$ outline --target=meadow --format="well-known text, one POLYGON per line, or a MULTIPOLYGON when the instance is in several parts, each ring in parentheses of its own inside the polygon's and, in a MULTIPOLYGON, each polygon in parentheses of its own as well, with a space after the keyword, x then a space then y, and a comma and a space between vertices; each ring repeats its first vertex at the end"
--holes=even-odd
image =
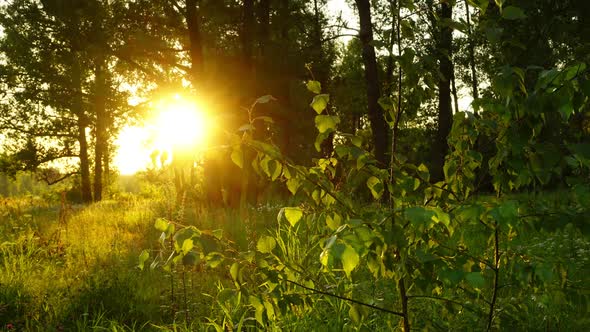
MULTIPOLYGON (((159 270, 140 271, 137 267, 139 252, 150 247, 158 236, 153 226, 155 218, 166 211, 165 201, 128 195, 124 199, 104 201, 90 206, 61 205, 57 202, 49 202, 37 196, 3 198, 0 202, 0 319, 2 330, 32 331, 109 330, 122 330, 157 329, 160 324, 163 330, 178 319, 179 310, 179 294, 172 294, 170 287, 171 275, 159 270)), ((216 274, 186 271, 191 287, 191 316, 208 317, 215 311, 214 296, 219 283, 225 279, 223 270, 216 274), (201 293, 214 295, 202 297, 201 293)), ((236 219, 222 213, 210 213, 201 223, 216 224, 237 235, 245 228, 240 224, 229 225, 236 219)), ((190 221, 196 223, 194 215, 190 221)))
MULTIPOLYGON (((157 193, 122 193, 109 200, 89 205, 74 205, 60 200, 59 195, 45 197, 29 195, 1 198, 0 210, 0 331, 136 331, 140 330, 173 331, 264 329, 275 330, 395 330, 400 328, 400 317, 370 308, 394 306, 400 297, 391 287, 387 278, 373 278, 371 268, 357 268, 351 281, 342 275, 318 277, 331 286, 322 288, 327 293, 301 288, 291 294, 307 293, 303 301, 290 303, 283 313, 266 314, 262 325, 257 323, 259 311, 254 303, 245 299, 270 282, 255 271, 264 267, 260 258, 239 272, 250 275, 237 287, 231 258, 250 252, 267 252, 260 244, 262 238, 276 238, 278 251, 274 253, 289 262, 317 262, 323 248, 316 245, 312 223, 294 228, 276 220, 281 208, 280 202, 249 208, 246 219, 238 210, 227 208, 212 209, 194 204, 175 209, 172 198, 164 190, 157 193), (162 248, 158 240, 160 233, 154 226, 162 218, 175 221, 179 229, 194 226, 202 230, 218 230, 224 246, 225 260, 216 266, 204 258, 197 264, 175 264, 146 267, 162 248), (138 265, 140 254, 147 250, 151 257, 142 270, 138 265), (356 307, 353 298, 364 304, 356 307), (248 284, 247 279, 261 284, 248 284)), ((516 325, 503 325, 541 331, 581 331, 590 325, 587 315, 590 274, 590 240, 586 232, 580 231, 587 222, 587 209, 577 213, 547 213, 533 222, 538 225, 544 223, 547 227, 530 227, 514 237, 505 248, 517 264, 520 257, 528 261, 539 261, 536 272, 513 266, 509 266, 510 274, 519 274, 513 281, 524 280, 518 288, 508 285, 501 292, 504 310, 510 311, 514 305, 524 311, 511 313, 516 325)), ((441 305, 434 295, 443 295, 447 291, 440 287, 410 306, 414 324, 425 330, 446 330, 445 325, 436 323, 436 315, 449 321, 454 330, 471 330, 479 309, 451 299, 441 305)), ((528 196, 519 197, 533 212, 563 205, 574 196, 562 192, 548 195, 544 201, 528 196)), ((473 242, 486 243, 486 238, 476 227, 461 233, 473 242)), ((434 260, 423 252, 416 255, 423 266, 434 260)), ((465 287, 463 296, 477 300, 482 294, 474 295, 465 287)), ((319 264, 308 270, 321 269, 319 264)))

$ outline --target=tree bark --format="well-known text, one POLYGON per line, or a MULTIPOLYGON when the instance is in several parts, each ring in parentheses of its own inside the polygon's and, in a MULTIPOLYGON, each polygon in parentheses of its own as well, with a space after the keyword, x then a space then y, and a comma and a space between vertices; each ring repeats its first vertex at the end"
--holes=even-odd
POLYGON ((95 98, 94 103, 96 120, 95 133, 95 166, 94 173, 94 201, 98 201, 102 200, 103 184, 103 163, 106 146, 107 135, 106 130, 106 81, 104 69, 105 69, 105 62, 102 58, 97 61, 98 62, 95 68, 95 98))
POLYGON ((450 82, 453 76, 453 69, 451 60, 452 52, 452 28, 447 25, 442 25, 441 21, 447 19, 452 19, 452 5, 448 2, 442 2, 439 15, 440 19, 437 23, 438 29, 438 35, 437 50, 439 61, 439 68, 440 72, 438 84, 439 95, 438 106, 438 127, 436 137, 433 146, 433 167, 432 174, 435 181, 443 180, 444 176, 443 168, 445 159, 448 149, 447 138, 450 132, 452 125, 451 91, 450 82))
MULTIPOLYGON (((474 100, 479 99, 478 84, 476 68, 475 59, 475 49, 472 31, 471 21, 468 2, 469 1, 465 0, 466 18, 468 33, 468 44, 470 67, 471 71, 472 85, 472 95, 474 100)), ((474 114, 477 115, 478 110, 474 108, 474 114)))
POLYGON ((88 145, 86 135, 87 120, 83 107, 81 77, 81 70, 78 55, 74 51, 73 56, 72 79, 74 96, 73 97, 72 111, 76 115, 77 119, 79 151, 81 182, 81 193, 83 202, 87 203, 92 202, 92 192, 91 188, 89 164, 88 149, 88 145))
POLYGON ((380 92, 377 63, 373 43, 373 37, 370 0, 355 0, 359 14, 360 28, 360 32, 359 36, 362 44, 362 55, 364 67, 368 105, 368 115, 372 131, 375 157, 381 167, 387 168, 388 164, 386 157, 387 143, 387 126, 384 117, 384 112, 378 102, 380 96, 380 92))
POLYGON ((454 64, 452 68, 452 73, 451 82, 452 92, 454 104, 454 110, 453 114, 459 112, 458 95, 456 85, 456 79, 455 75, 454 64))
MULTIPOLYGON (((320 83, 324 93, 327 93, 330 73, 330 65, 325 62, 325 58, 322 22, 322 14, 317 0, 313 0, 314 15, 313 38, 313 44, 317 46, 317 52, 314 52, 315 58, 313 61, 314 66, 313 66, 312 71, 316 78, 320 83)), ((320 148, 322 157, 329 158, 333 152, 334 146, 333 142, 334 136, 333 131, 321 144, 320 148)))

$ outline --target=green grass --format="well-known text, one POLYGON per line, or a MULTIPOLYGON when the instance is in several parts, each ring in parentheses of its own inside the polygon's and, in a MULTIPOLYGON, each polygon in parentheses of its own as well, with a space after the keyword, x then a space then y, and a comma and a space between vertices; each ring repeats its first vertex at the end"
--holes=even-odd
MULTIPOLYGON (((151 199, 127 194, 122 198, 85 206, 64 207, 33 197, 2 199, 0 203, 0 331, 7 331, 9 326, 18 331, 85 331, 89 330, 130 331, 144 330, 167 331, 224 330, 224 324, 235 326, 241 322, 250 327, 256 326, 253 312, 244 298, 240 302, 219 300, 219 290, 234 288, 227 263, 214 270, 206 269, 201 265, 191 268, 179 266, 168 272, 161 268, 140 270, 137 266, 139 254, 145 249, 155 252, 159 249, 159 232, 153 227, 156 218, 163 217, 183 225, 193 225, 201 229, 222 229, 224 238, 237 251, 256 250, 257 239, 264 233, 277 239, 277 254, 302 266, 317 267, 320 248, 318 238, 308 234, 317 234, 322 226, 310 219, 311 223, 293 228, 286 224, 277 225, 276 216, 281 204, 262 206, 244 213, 234 210, 186 206, 179 210, 171 208, 170 199, 151 199)), ((508 285, 501 290, 499 303, 504 310, 499 328, 540 330, 577 330, 590 324, 586 317, 590 268, 590 239, 577 226, 588 221, 579 214, 543 215, 544 211, 554 211, 569 204, 565 194, 545 195, 546 202, 536 199, 527 204, 525 197, 518 197, 524 203, 520 214, 540 214, 526 220, 510 241, 512 261, 527 259, 543 262, 549 267, 544 277, 558 288, 562 282, 568 291, 552 292, 551 288, 530 288, 537 283, 533 279, 527 284, 511 284, 511 280, 503 280, 508 285), (513 299, 522 302, 526 310, 510 311, 513 299), (567 275, 557 275, 555 271, 567 271, 567 275)), ((269 329, 303 331, 322 329, 328 331, 357 330, 363 331, 400 329, 399 318, 358 306, 361 322, 353 322, 350 317, 350 303, 337 299, 314 294, 314 300, 308 306, 294 307, 269 329)), ((330 277, 323 281, 333 292, 395 310, 399 304, 396 288, 390 279, 374 280, 367 268, 360 268, 353 272, 352 281, 330 277)), ((439 302, 415 299, 410 304, 414 328, 426 330, 445 329, 450 326, 457 330, 486 329, 472 324, 479 319, 466 311, 455 314, 444 313, 453 308, 439 302), (436 322, 438 315, 453 318, 445 322, 436 322)), ((471 241, 482 244, 472 249, 486 251, 489 234, 477 226, 462 233, 471 241)), ((457 296, 451 292, 440 296, 457 296)))
POLYGON ((205 210, 193 207, 185 207, 181 213, 172 209, 167 201, 142 198, 138 196, 127 195, 117 201, 105 201, 87 206, 62 207, 39 199, 23 198, 3 198, 0 202, 0 332, 11 326, 17 330, 38 331, 102 330, 117 331, 146 330, 191 330, 212 327, 209 317, 223 317, 222 309, 216 304, 215 297, 220 287, 230 279, 224 266, 213 273, 203 273, 199 267, 184 271, 184 284, 182 266, 169 273, 159 268, 140 271, 137 267, 139 254, 145 249, 157 250, 159 233, 153 227, 156 217, 166 217, 184 225, 193 225, 203 229, 223 229, 225 237, 241 250, 252 249, 258 232, 265 228, 265 220, 275 220, 277 211, 273 207, 250 211, 243 220, 238 211, 226 209, 205 210), (185 322, 185 308, 189 308, 189 321, 185 322), (183 302, 185 286, 187 293, 187 303, 183 302))

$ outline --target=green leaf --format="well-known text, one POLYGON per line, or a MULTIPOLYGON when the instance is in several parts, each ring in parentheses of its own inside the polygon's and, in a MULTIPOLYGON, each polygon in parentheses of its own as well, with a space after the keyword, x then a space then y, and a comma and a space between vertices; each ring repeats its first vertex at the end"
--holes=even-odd
POLYGON ((255 318, 257 322, 263 326, 265 325, 262 314, 263 314, 264 310, 264 306, 260 300, 260 299, 251 295, 249 297, 249 301, 251 305, 255 308, 255 318))
POLYGON ((350 277, 351 272, 358 266, 360 259, 360 258, 358 254, 351 246, 347 245, 346 246, 340 258, 343 266, 343 269, 348 277, 350 277))
POLYGON ((269 236, 263 235, 258 241, 257 246, 257 250, 262 253, 269 253, 275 248, 276 244, 276 240, 273 238, 269 236))
POLYGON ((527 17, 521 8, 514 6, 508 6, 502 9, 502 16, 504 19, 511 20, 523 19, 527 17))
POLYGON ((335 230, 337 229, 341 226, 342 222, 341 216, 335 213, 333 218, 329 214, 326 218, 326 223, 329 229, 330 228, 331 230, 335 230))
POLYGON ((293 194, 291 195, 295 195, 297 191, 300 186, 300 181, 296 178, 294 177, 288 180, 287 181, 287 186, 288 190, 293 194))
POLYGON ((167 228, 165 232, 166 236, 167 237, 173 234, 174 234, 175 230, 175 225, 171 223, 169 223, 167 228))
POLYGON ((318 113, 316 114, 321 114, 326 107, 327 107, 329 100, 329 95, 327 94, 319 94, 314 97, 311 104, 309 105, 318 113))
POLYGON ((574 109, 572 99, 569 99, 559 107, 559 111, 564 121, 568 121, 570 117, 574 112, 574 109))
POLYGON ((359 170, 361 170, 366 164, 368 160, 369 159, 368 154, 361 154, 357 159, 356 165, 356 169, 359 170))
POLYGON ((234 262, 230 268, 230 274, 233 280, 236 281, 238 280, 239 270, 239 264, 236 262, 234 262))
POLYGON ((356 136, 352 136, 350 139, 352 144, 357 147, 361 148, 362 146, 362 137, 356 136))
POLYGON ((336 127, 339 122, 340 124, 340 118, 337 116, 321 115, 319 115, 315 117, 315 125, 319 132, 322 133, 331 132, 336 130, 336 127))
POLYGON ((437 207, 438 208, 434 208, 434 210, 436 214, 433 218, 434 221, 444 224, 448 229, 450 225, 450 218, 449 214, 445 212, 441 209, 437 207))
POLYGON ((459 207, 458 212, 455 214, 462 220, 460 221, 469 222, 479 222, 480 219, 484 211, 484 208, 480 205, 464 205, 459 207))
POLYGON ((285 217, 289 223, 293 226, 295 226, 301 219, 303 215, 303 212, 301 208, 295 207, 286 207, 282 209, 284 209, 284 213, 285 217))
POLYGON ((220 291, 217 296, 217 300, 222 303, 227 302, 233 299, 236 294, 237 294, 236 290, 227 288, 220 291))
POLYGON ((434 222, 433 217, 435 216, 435 212, 431 210, 421 207, 411 207, 406 209, 404 213, 406 219, 410 221, 414 226, 419 227, 424 227, 429 228, 432 224, 434 222))
POLYGON ((255 103, 260 104, 262 104, 267 103, 271 101, 276 100, 272 95, 265 95, 258 98, 255 103))
POLYGON ((361 320, 361 315, 359 311, 357 306, 353 304, 350 308, 349 311, 349 315, 352 321, 356 324, 360 324, 361 320))
POLYGON ((182 244, 181 251, 185 254, 186 254, 190 251, 191 251, 194 246, 193 240, 189 238, 189 239, 184 240, 182 244))
POLYGON ((475 288, 483 288, 485 285, 485 280, 481 273, 479 272, 470 272, 465 274, 465 279, 469 284, 471 286, 475 288))
POLYGON ((271 160, 273 161, 269 162, 269 169, 270 173, 271 181, 274 181, 281 175, 282 171, 282 164, 279 162, 275 160, 271 160))
POLYGON ((272 304, 273 303, 267 302, 269 301, 264 301, 264 303, 263 303, 266 310, 267 316, 269 320, 274 320, 275 318, 274 308, 272 304))
POLYGON ((321 82, 311 80, 307 82, 306 86, 309 91, 315 94, 320 94, 321 92, 321 82))
POLYGON ((274 123, 274 121, 271 117, 267 116, 260 116, 253 118, 253 121, 260 120, 261 120, 268 123, 274 123))
POLYGON ((182 261, 183 265, 197 265, 200 261, 200 255, 194 252, 190 252, 183 256, 182 261))
POLYGON ((223 255, 217 252, 210 252, 206 257, 207 265, 212 268, 216 268, 218 266, 222 263, 224 259, 223 255))
POLYGON ((144 269, 144 265, 145 263, 149 258, 149 251, 147 250, 143 250, 140 255, 139 258, 139 262, 138 267, 142 270, 144 269))
POLYGON ((424 164, 420 164, 420 165, 418 168, 418 173, 421 178, 424 182, 428 182, 430 178, 430 176, 428 168, 424 164))
POLYGON ((217 229, 212 231, 212 234, 216 239, 221 240, 223 236, 223 230, 221 229, 217 229))
POLYGON ((383 194, 384 188, 383 183, 377 177, 373 176, 371 176, 367 181, 367 185, 375 199, 379 199, 383 194))
POLYGON ((194 226, 190 226, 182 229, 177 232, 173 237, 174 241, 175 250, 178 252, 182 251, 181 250, 185 240, 188 239, 192 238, 194 236, 200 236, 200 231, 197 230, 194 226))
POLYGON ((231 159, 238 167, 243 168, 243 153, 241 148, 239 145, 233 148, 231 155, 231 159))
POLYGON ((259 164, 261 169, 263 170, 266 175, 270 177, 271 176, 271 172, 269 166, 269 162, 272 160, 268 157, 270 156, 265 156, 260 162, 259 164))
POLYGON ((156 219, 154 227, 158 230, 162 232, 164 232, 166 231, 168 227, 168 223, 169 223, 166 219, 162 218, 157 218, 159 219, 156 219))
POLYGON ((323 132, 325 133, 320 133, 318 134, 314 143, 314 146, 319 153, 321 150, 321 144, 322 144, 324 140, 328 138, 330 133, 328 132, 323 132))

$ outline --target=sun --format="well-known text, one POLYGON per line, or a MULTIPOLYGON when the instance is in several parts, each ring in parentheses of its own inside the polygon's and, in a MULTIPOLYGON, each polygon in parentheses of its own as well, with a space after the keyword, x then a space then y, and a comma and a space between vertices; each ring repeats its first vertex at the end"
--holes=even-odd
POLYGON ((160 149, 182 150, 183 152, 204 146, 207 135, 207 119, 201 107, 195 102, 176 96, 172 102, 166 102, 162 104, 153 124, 156 134, 155 141, 160 149))
POLYGON ((175 158, 192 158, 207 145, 207 139, 210 134, 211 122, 203 106, 194 100, 177 95, 170 98, 163 99, 156 103, 151 115, 142 126, 127 126, 122 129, 115 143, 118 147, 118 151, 114 161, 121 174, 130 175, 150 167, 162 166, 154 163, 153 156, 154 152, 167 153, 169 162, 175 158))

